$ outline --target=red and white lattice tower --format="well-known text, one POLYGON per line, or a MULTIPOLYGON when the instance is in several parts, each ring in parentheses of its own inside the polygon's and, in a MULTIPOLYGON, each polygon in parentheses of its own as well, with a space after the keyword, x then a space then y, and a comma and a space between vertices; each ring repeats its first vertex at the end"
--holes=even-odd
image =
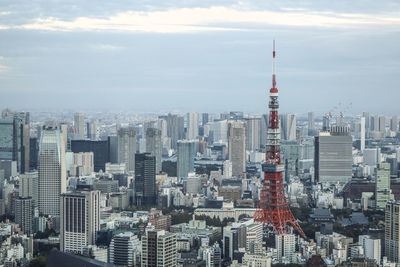
POLYGON ((304 233, 290 209, 284 190, 283 175, 284 167, 281 163, 280 144, 280 126, 278 110, 279 109, 278 96, 278 89, 276 85, 275 62, 275 58, 276 54, 275 49, 275 40, 273 46, 273 63, 272 86, 269 97, 269 122, 267 136, 266 161, 262 166, 264 174, 263 185, 260 197, 259 206, 254 215, 255 220, 271 226, 276 234, 286 234, 290 224, 301 236, 305 238, 305 234, 304 233))

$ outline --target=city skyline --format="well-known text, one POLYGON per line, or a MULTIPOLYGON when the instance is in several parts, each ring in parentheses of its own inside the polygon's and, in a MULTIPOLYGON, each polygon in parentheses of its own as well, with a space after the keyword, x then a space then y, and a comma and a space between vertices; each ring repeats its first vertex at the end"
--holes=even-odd
POLYGON ((117 3, 104 3, 96 7, 76 2, 76 4, 40 5, 26 1, 18 4, 4 3, 0 8, 0 38, 5 41, 0 44, 0 90, 2 94, 1 107, 55 110, 62 109, 118 109, 148 112, 177 110, 200 111, 205 105, 196 99, 204 99, 210 113, 231 110, 265 113, 265 104, 255 99, 265 98, 270 85, 271 67, 269 53, 272 39, 276 39, 279 56, 277 72, 281 78, 278 82, 282 101, 286 103, 284 112, 308 112, 311 106, 316 113, 325 113, 339 103, 352 103, 352 113, 360 113, 368 107, 371 112, 389 114, 396 113, 396 96, 398 91, 399 63, 400 54, 397 48, 399 20, 395 11, 399 4, 394 1, 385 1, 378 4, 373 1, 357 1, 352 4, 305 1, 299 2, 284 1, 277 5, 271 2, 209 1, 195 4, 191 1, 166 1, 161 4, 154 1, 128 6, 117 3), (375 101, 386 102, 385 106, 377 106, 375 101))

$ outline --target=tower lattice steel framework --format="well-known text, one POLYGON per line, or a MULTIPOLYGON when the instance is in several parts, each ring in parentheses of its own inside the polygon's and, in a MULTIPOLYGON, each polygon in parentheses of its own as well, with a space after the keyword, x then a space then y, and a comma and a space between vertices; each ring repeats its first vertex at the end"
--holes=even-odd
POLYGON ((301 236, 305 238, 305 235, 290 209, 284 190, 283 175, 284 167, 281 163, 280 144, 280 126, 278 110, 279 109, 278 96, 278 89, 276 85, 275 62, 276 53, 275 50, 275 40, 273 43, 273 63, 272 86, 269 97, 269 121, 267 135, 266 162, 262 165, 264 174, 263 185, 260 197, 259 206, 255 213, 254 218, 256 221, 264 223, 271 226, 276 234, 282 234, 287 233, 288 225, 291 225, 294 229, 298 231, 301 236))

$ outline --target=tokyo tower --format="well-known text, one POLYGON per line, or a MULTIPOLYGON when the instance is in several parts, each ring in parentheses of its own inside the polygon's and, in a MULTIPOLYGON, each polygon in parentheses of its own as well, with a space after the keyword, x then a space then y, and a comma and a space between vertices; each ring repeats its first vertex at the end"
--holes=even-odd
POLYGON ((278 89, 276 85, 275 62, 276 53, 275 50, 275 40, 273 43, 273 63, 272 86, 270 90, 268 108, 269 106, 269 121, 267 135, 266 160, 262 167, 264 174, 263 185, 260 196, 259 206, 254 215, 255 220, 271 226, 276 234, 283 234, 287 233, 289 224, 305 239, 305 235, 290 209, 284 190, 283 175, 284 167, 281 162, 280 145, 280 126, 278 110, 279 109, 278 96, 278 89))

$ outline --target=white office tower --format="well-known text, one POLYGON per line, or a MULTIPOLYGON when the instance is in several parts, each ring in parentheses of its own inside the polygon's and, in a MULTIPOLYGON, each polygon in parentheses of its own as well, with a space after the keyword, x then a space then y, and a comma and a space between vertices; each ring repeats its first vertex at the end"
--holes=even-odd
POLYGON ((39 190, 39 206, 39 212, 45 215, 60 216, 60 195, 66 191, 66 167, 64 143, 59 130, 55 128, 44 128, 41 133, 39 148, 38 166, 39 180, 38 186, 39 190))
POLYGON ((399 121, 397 116, 393 116, 390 121, 390 130, 394 132, 398 132, 399 128, 399 121))
POLYGON ((162 145, 161 134, 161 130, 154 128, 148 128, 146 131, 146 152, 151 154, 151 155, 155 157, 156 165, 156 174, 157 174, 161 171, 162 165, 162 145))
POLYGON ((85 248, 90 245, 94 245, 96 240, 96 232, 100 230, 100 191, 81 191, 83 192, 66 193, 61 195, 61 216, 60 239, 60 247, 61 251, 69 252, 82 255, 85 248))
POLYGON ((14 206, 15 221, 26 235, 31 235, 33 232, 32 224, 33 218, 33 202, 31 197, 19 197, 15 199, 14 206))
POLYGON ((282 140, 296 140, 296 115, 294 114, 284 114, 282 115, 281 116, 281 126, 282 140))
POLYGON ((365 148, 365 144, 366 130, 366 124, 365 126, 366 119, 365 117, 361 117, 360 122, 360 148, 361 152, 363 152, 365 148))
POLYGON ((380 161, 380 152, 378 148, 367 148, 363 150, 364 164, 373 167, 371 168, 375 168, 380 161))
POLYGON ((198 135, 199 118, 199 114, 195 112, 189 112, 187 115, 187 130, 186 139, 191 140, 197 139, 198 135))
POLYGON ((270 255, 260 254, 246 254, 248 253, 244 254, 242 261, 243 266, 260 267, 271 267, 272 265, 272 259, 270 255))
POLYGON ((20 175, 19 178, 19 196, 23 198, 27 198, 31 196, 34 207, 37 207, 38 203, 38 183, 39 175, 37 171, 33 171, 31 172, 24 172, 26 173, 20 175))
POLYGON ((275 246, 277 253, 276 257, 278 262, 286 264, 289 264, 293 262, 293 257, 295 253, 295 239, 296 239, 294 234, 281 234, 275 236, 275 246))
POLYGON ((372 238, 371 236, 367 235, 360 235, 359 238, 359 245, 363 246, 364 254, 365 258, 370 259, 374 259, 378 265, 380 264, 381 260, 381 240, 378 238, 372 238))
POLYGON ((232 162, 229 160, 225 160, 223 163, 223 178, 231 178, 232 176, 232 162))
POLYGON ((137 236, 130 232, 127 232, 118 234, 113 237, 109 247, 109 262, 118 266, 137 266, 136 259, 138 252, 139 244, 139 240, 137 236))
POLYGON ((134 171, 135 169, 135 164, 136 142, 136 132, 134 128, 132 127, 129 127, 125 128, 120 128, 118 131, 117 135, 118 141, 117 140, 118 146, 118 163, 125 163, 127 168, 127 171, 134 171))
POLYGON ((69 172, 70 176, 77 176, 75 177, 83 176, 87 176, 93 173, 94 171, 94 156, 93 152, 82 152, 78 153, 73 153, 73 161, 71 165, 70 164, 70 168, 69 172))
POLYGON ((246 131, 245 129, 246 135, 246 150, 253 151, 259 150, 261 146, 261 142, 260 144, 261 138, 260 134, 261 132, 261 118, 257 117, 252 117, 254 118, 247 118, 245 119, 245 123, 246 131))
POLYGON ((85 118, 83 113, 75 113, 74 116, 74 139, 76 139, 80 140, 85 139, 85 118))
POLYGON ((385 215, 385 255, 389 261, 396 263, 400 263, 400 202, 391 201, 386 204, 385 215))
POLYGON ((195 143, 196 144, 194 140, 179 140, 177 143, 177 176, 180 179, 187 177, 189 172, 194 172, 194 161, 196 153, 195 147, 195 143))
POLYGON ((238 121, 230 121, 228 128, 228 139, 229 159, 232 163, 232 176, 237 177, 242 177, 245 171, 246 165, 245 137, 246 136, 245 131, 245 127, 243 123, 238 121))
MULTIPOLYGON (((62 139, 64 143, 64 147, 67 152, 68 144, 68 124, 64 123, 62 123, 58 126, 60 127, 60 131, 62 139)), ((38 133, 38 136, 40 136, 40 133, 38 133)))
POLYGON ((163 230, 158 231, 154 231, 150 230, 142 237, 142 267, 149 267, 158 266, 169 267, 173 267, 177 266, 177 241, 176 234, 167 232, 163 230))
POLYGON ((390 164, 388 163, 381 163, 377 169, 376 174, 376 182, 375 193, 376 205, 376 209, 380 209, 382 210, 385 208, 386 204, 390 199, 391 198, 390 179, 390 164))
POLYGON ((313 133, 313 132, 315 129, 314 114, 313 112, 308 112, 308 130, 309 134, 313 133))
POLYGON ((209 127, 208 136, 211 137, 212 137, 212 141, 215 142, 227 143, 228 141, 228 121, 226 120, 220 120, 216 121, 210 122, 205 125, 209 127))

